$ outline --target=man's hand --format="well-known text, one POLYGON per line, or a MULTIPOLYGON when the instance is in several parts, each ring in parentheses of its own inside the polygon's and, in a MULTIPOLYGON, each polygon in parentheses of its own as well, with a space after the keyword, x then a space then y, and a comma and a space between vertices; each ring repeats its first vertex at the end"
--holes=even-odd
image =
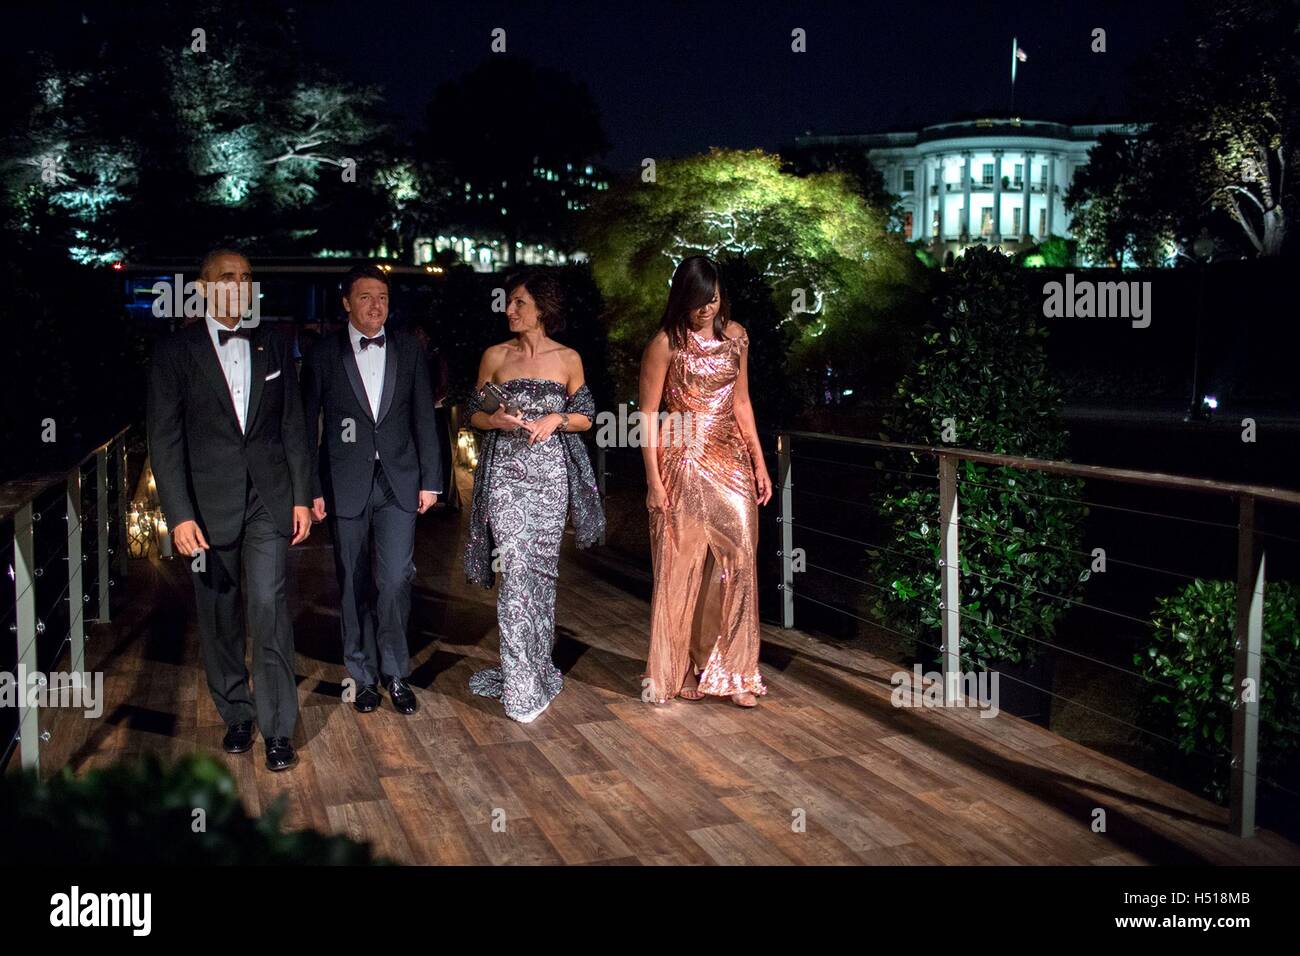
POLYGON ((323 521, 327 515, 325 508, 325 503, 323 497, 317 497, 313 499, 311 512, 312 520, 317 523, 323 521))
POLYGON ((419 501, 417 513, 422 514, 435 504, 437 499, 437 493, 431 491, 421 490, 419 493, 419 501))
POLYGON ((304 506, 293 506, 293 536, 290 546, 299 544, 309 536, 312 522, 312 510, 304 506))
POLYGON ((188 557, 194 557, 200 550, 207 550, 209 546, 195 520, 189 520, 180 523, 172 531, 175 549, 180 553, 188 557))

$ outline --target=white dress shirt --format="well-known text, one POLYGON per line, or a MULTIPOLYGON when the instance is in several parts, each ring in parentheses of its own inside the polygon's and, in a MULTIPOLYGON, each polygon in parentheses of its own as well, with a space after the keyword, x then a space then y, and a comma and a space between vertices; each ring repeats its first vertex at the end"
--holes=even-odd
POLYGON ((247 338, 231 337, 224 345, 220 343, 218 332, 226 328, 209 315, 206 319, 209 335, 217 354, 228 388, 241 432, 245 432, 251 381, 251 351, 250 342, 247 338))
MULTIPOLYGON (((363 350, 360 345, 363 334, 349 321, 348 328, 349 338, 374 420, 378 421, 384 381, 387 346, 387 340, 385 337, 385 348, 372 345, 363 350)), ((374 336, 366 336, 370 338, 380 335, 387 335, 382 327, 374 336)), ((377 449, 374 457, 379 458, 377 449)))

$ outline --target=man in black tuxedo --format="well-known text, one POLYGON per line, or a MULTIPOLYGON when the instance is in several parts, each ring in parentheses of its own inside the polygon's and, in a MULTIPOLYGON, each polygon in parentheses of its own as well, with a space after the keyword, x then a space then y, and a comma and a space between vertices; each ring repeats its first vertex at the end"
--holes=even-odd
POLYGON ((291 742, 298 716, 294 642, 285 584, 288 547, 305 539, 310 531, 311 466, 295 367, 285 337, 245 316, 255 293, 249 260, 237 251, 217 250, 205 257, 198 272, 207 313, 203 319, 160 341, 155 349, 149 385, 147 427, 151 461, 160 500, 178 552, 191 558, 205 671, 214 702, 228 728, 222 745, 229 753, 245 753, 253 746, 254 718, 265 740, 267 767, 284 770, 298 760, 291 742), (245 665, 245 614, 253 637, 254 699, 245 665))
POLYGON ((321 340, 304 362, 302 382, 308 441, 317 452, 319 471, 314 474, 312 518, 319 521, 330 515, 337 575, 341 593, 341 625, 344 661, 356 688, 353 705, 360 713, 374 712, 380 701, 378 686, 383 681, 395 709, 406 715, 417 711, 416 697, 409 684, 410 663, 407 634, 410 610, 416 516, 432 506, 443 489, 440 450, 427 360, 415 336, 384 330, 388 315, 388 280, 376 266, 353 268, 343 280, 343 304, 349 320, 345 330, 321 340))

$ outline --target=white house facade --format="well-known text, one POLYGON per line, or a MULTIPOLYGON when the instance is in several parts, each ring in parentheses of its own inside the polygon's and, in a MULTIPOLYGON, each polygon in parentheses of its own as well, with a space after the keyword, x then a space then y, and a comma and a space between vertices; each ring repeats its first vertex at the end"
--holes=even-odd
POLYGON ((802 136, 795 141, 798 148, 832 145, 861 147, 884 178, 885 188, 899 197, 903 235, 909 240, 924 240, 937 256, 956 255, 972 244, 1000 245, 1013 252, 1054 235, 1070 239, 1070 219, 1062 202, 1076 172, 1088 163, 1088 152, 1103 131, 1131 135, 1141 127, 1130 124, 1073 125, 1015 118, 991 118, 935 124, 916 131, 844 136, 802 136))

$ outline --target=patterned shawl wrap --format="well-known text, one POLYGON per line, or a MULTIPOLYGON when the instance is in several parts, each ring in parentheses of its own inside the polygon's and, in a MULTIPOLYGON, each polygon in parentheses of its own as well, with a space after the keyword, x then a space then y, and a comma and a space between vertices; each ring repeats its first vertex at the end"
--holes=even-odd
MULTIPOLYGON (((491 589, 495 580, 492 565, 493 541, 487 518, 489 495, 493 474, 494 447, 500 433, 497 429, 479 430, 482 437, 480 453, 474 477, 469 533, 464 558, 465 575, 469 582, 491 589)), ((559 432, 566 454, 569 518, 574 528, 577 547, 585 548, 597 543, 605 533, 605 518, 594 473, 580 433, 559 432)), ((563 412, 584 415, 594 422, 595 416, 594 398, 586 384, 566 400, 563 412)), ((465 406, 465 421, 471 420, 474 413, 482 410, 485 393, 480 389, 470 397, 465 406)))

